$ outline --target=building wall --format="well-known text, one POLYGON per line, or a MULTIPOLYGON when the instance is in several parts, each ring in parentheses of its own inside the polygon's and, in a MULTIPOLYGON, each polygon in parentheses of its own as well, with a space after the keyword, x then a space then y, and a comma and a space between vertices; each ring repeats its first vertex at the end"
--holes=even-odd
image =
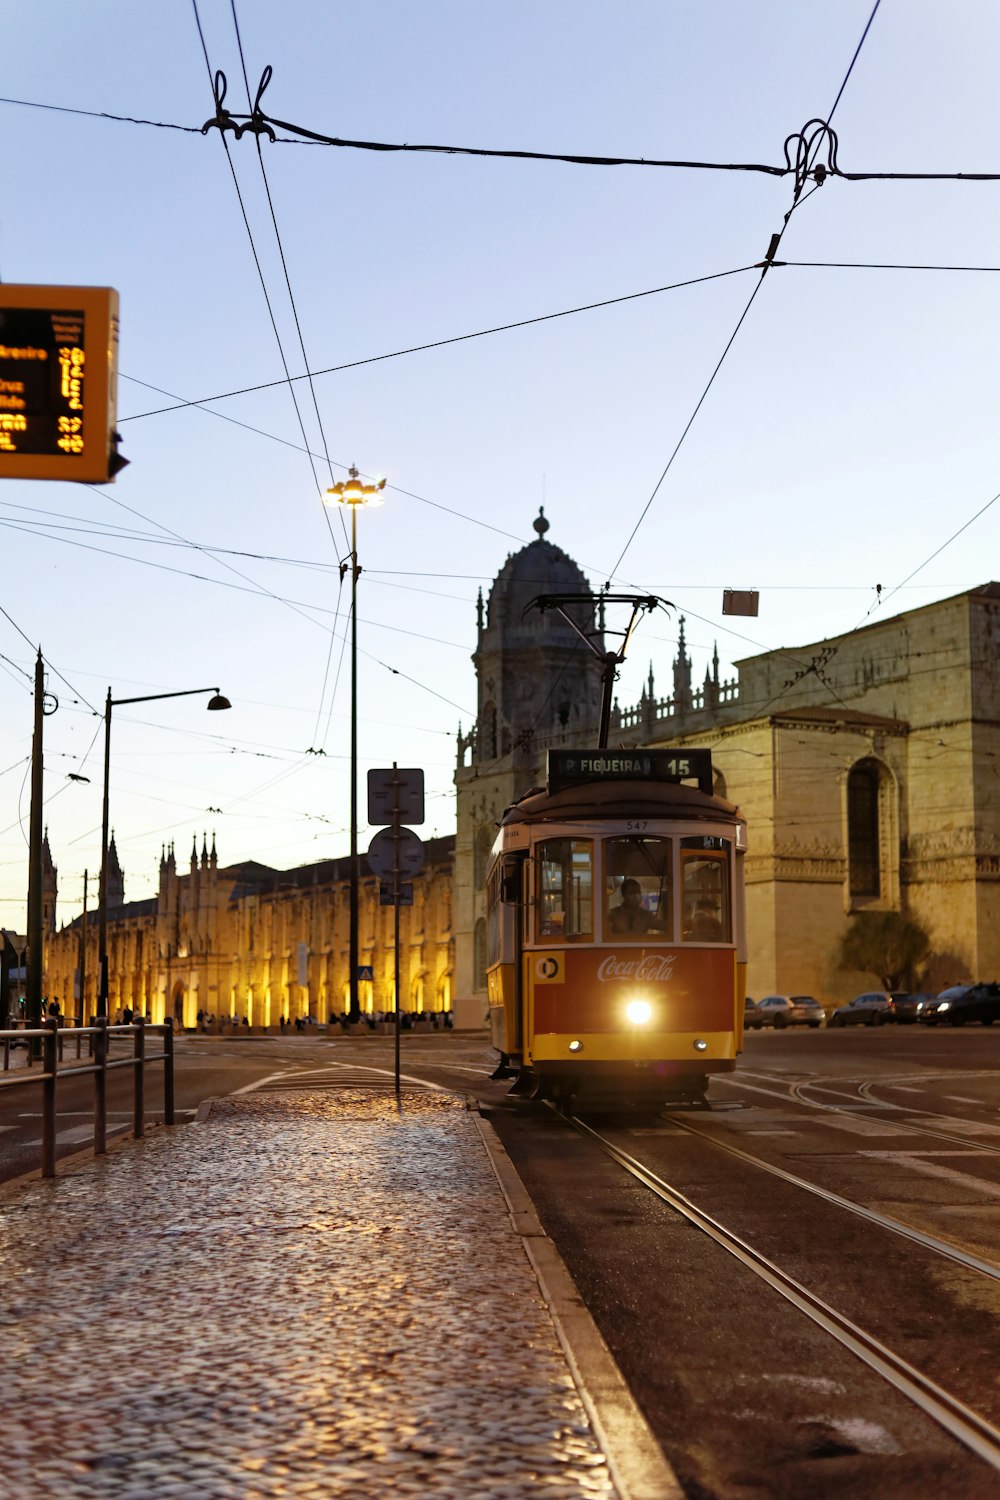
POLYGON ((923 983, 931 990, 965 979, 1000 976, 1000 587, 992 586, 875 623, 842 638, 740 661, 738 698, 721 705, 711 725, 704 712, 658 720, 656 736, 643 743, 708 745, 730 796, 748 820, 747 897, 750 946, 749 993, 811 992, 826 1001, 843 1000, 876 982, 875 976, 840 970, 835 958, 852 913, 872 907, 899 911, 920 920, 932 936, 933 958, 923 983), (861 760, 878 765, 881 778, 879 802, 881 889, 878 898, 852 898, 849 884, 847 778, 861 760))
MULTIPOLYGON (((162 863, 159 898, 108 915, 109 1009, 112 1020, 125 1006, 159 1024, 168 1016, 187 1027, 195 1026, 199 1010, 212 1017, 246 1017, 250 1025, 273 1025, 307 1016, 323 1021, 347 1009, 349 985, 349 883, 346 860, 287 872, 255 870, 250 890, 244 869, 219 870, 213 853, 193 860, 189 875, 179 876, 171 859, 162 863)), ((414 905, 400 907, 400 997, 402 1010, 444 1011, 453 1007, 455 961, 452 912, 454 840, 428 840, 426 869, 414 879, 414 905)), ((360 963, 372 965, 373 980, 360 985, 363 1012, 391 1010, 395 992, 394 908, 380 905, 377 881, 368 875, 361 883, 359 918, 360 963)), ((59 997, 69 1014, 79 967, 80 922, 48 936, 46 951, 47 994, 59 997)), ((97 1013, 98 923, 92 915, 87 928, 85 1015, 97 1013)))

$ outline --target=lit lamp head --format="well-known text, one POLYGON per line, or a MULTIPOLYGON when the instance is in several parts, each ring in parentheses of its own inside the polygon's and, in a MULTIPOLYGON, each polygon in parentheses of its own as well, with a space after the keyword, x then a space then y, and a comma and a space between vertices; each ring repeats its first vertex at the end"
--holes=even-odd
POLYGON ((631 1024, 637 1026, 648 1024, 652 1017, 652 1007, 647 1000, 636 999, 629 1002, 626 1006, 626 1017, 631 1024))
POLYGON ((352 508, 361 506, 382 504, 381 491, 385 488, 386 481, 384 477, 371 484, 362 483, 357 467, 352 464, 347 480, 334 485, 325 492, 331 498, 326 503, 334 503, 352 508))

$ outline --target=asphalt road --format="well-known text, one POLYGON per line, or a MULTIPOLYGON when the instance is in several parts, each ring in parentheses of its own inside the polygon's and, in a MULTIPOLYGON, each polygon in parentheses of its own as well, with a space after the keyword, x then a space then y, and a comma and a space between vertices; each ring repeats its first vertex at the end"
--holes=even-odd
MULTIPOLYGON (((1000 1399, 993 1371, 1000 1323, 1000 1285, 866 1222, 743 1159, 752 1158, 996 1263, 996 1203, 1000 1193, 1000 1038, 982 1027, 955 1033, 905 1027, 860 1033, 790 1032, 752 1036, 733 1080, 711 1085, 712 1111, 677 1112, 658 1119, 593 1122, 695 1203, 832 1305, 1000 1426, 1000 1399)), ((975 1500, 1000 1494, 1000 1477, 770 1287, 550 1113, 505 1101, 490 1115, 599 1326, 689 1496, 736 1500, 747 1496, 859 1496, 975 1500)))

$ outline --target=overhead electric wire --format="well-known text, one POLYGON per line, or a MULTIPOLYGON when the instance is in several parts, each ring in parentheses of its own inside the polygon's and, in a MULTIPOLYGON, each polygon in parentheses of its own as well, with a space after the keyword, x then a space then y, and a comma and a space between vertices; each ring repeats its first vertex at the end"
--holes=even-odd
MULTIPOLYGON (((761 275, 748 300, 662 472, 645 504, 614 565, 607 576, 609 582, 614 578, 640 527, 645 519, 685 440, 756 298, 773 263, 793 213, 803 200, 803 188, 813 167, 809 159, 810 146, 803 134, 799 139, 805 159, 801 166, 796 162, 796 187, 791 205, 784 217, 781 229, 772 236, 764 261, 759 264, 761 275)), ((831 138, 830 124, 880 4, 882 0, 876 1, 826 121, 813 122, 821 127, 812 136, 813 162, 825 138, 831 138)))
MULTIPOLYGON (((237 175, 225 134, 220 130, 220 135, 250 246, 286 380, 276 383, 287 385, 292 401, 316 489, 322 505, 323 493, 313 460, 310 445, 294 389, 292 377, 285 354, 281 337, 237 175)), ((198 10, 198 0, 191 0, 214 100, 216 96, 216 81, 211 65, 198 10)), ((323 505, 323 513, 332 542, 333 532, 327 508, 323 505)))
MULTIPOLYGON (((334 483, 333 467, 313 377, 310 373, 310 364, 274 205, 262 151, 260 132, 255 137, 259 165, 299 344, 303 364, 307 373, 316 421, 329 475, 330 485, 334 483)), ((317 708, 315 739, 322 719, 333 653, 333 636, 331 632, 323 672, 320 698, 317 708)), ((249 107, 254 108, 247 72, 235 1, 230 0, 231 11, 249 107)), ((328 532, 333 542, 333 533, 329 510, 322 490, 317 483, 319 498, 328 532)), ((342 643, 330 706, 331 713, 339 683, 344 651, 342 643)), ((345 518, 342 511, 337 508, 345 544, 349 545, 345 518)), ((265 87, 270 75, 270 67, 262 77, 261 90, 265 87)), ((303 440, 308 449, 308 441, 303 428, 303 440)), ((351 558, 351 566, 356 568, 356 557, 351 558)), ((338 591, 338 616, 341 595, 338 591)), ((341 589, 344 575, 341 570, 341 589)))
MULTIPOLYGON (((744 172, 781 177, 790 176, 795 169, 791 165, 610 156, 426 144, 382 142, 327 136, 258 112, 252 115, 233 114, 228 117, 235 124, 241 120, 256 121, 292 131, 293 137, 276 137, 274 144, 313 145, 388 153, 424 153, 501 159, 546 161, 576 165, 640 167, 718 172, 744 172)), ((204 136, 206 128, 87 109, 0 96, 0 104, 175 131, 204 136)), ((937 172, 847 171, 836 165, 828 174, 846 181, 954 181, 987 182, 1000 180, 1000 172, 937 172)), ((840 91, 850 75, 850 68, 840 91)))
POLYGON ((1000 266, 978 265, 953 265, 918 263, 868 263, 784 260, 775 264, 775 268, 820 268, 831 269, 900 270, 942 272, 964 272, 993 273, 1000 272, 1000 266))
POLYGON ((139 413, 119 419, 119 423, 140 420, 193 406, 201 406, 208 402, 219 401, 274 388, 291 382, 318 377, 443 347, 611 306, 738 275, 756 268, 753 263, 723 271, 695 277, 662 286, 486 328, 419 344, 377 355, 365 357, 280 380, 272 380, 139 413))

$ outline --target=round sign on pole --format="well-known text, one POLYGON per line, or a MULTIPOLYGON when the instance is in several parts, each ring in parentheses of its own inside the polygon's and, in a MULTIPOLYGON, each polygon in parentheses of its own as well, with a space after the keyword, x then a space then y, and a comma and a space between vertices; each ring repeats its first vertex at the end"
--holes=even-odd
POLYGON ((421 838, 409 828, 399 828, 396 836, 391 828, 381 829, 372 839, 367 851, 368 863, 373 873, 383 879, 391 879, 395 868, 401 880, 413 876, 424 867, 424 848, 421 838))

